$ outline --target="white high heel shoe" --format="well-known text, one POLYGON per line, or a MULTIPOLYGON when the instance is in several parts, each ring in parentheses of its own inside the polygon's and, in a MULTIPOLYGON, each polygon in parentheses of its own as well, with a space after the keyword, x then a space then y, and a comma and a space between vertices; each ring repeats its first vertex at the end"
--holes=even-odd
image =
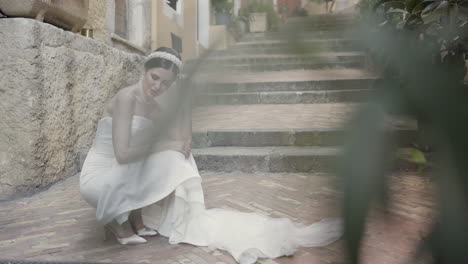
POLYGON ((117 233, 114 229, 108 226, 105 229, 105 240, 111 239, 110 238, 111 236, 115 237, 118 243, 122 245, 134 245, 147 243, 147 240, 136 234, 133 234, 132 236, 124 238, 120 238, 117 233))
POLYGON ((145 227, 143 228, 142 228, 138 230, 137 231, 137 235, 143 237, 149 237, 158 235, 158 232, 152 229, 145 227))
MULTIPOLYGON (((152 229, 147 227, 142 223, 140 224, 144 226, 143 227, 137 230, 135 222, 136 222, 135 216, 133 215, 132 217, 132 214, 129 218, 129 221, 132 228, 136 234, 142 237, 149 237, 158 235, 158 232, 152 229)), ((142 221, 141 219, 140 221, 142 221)))

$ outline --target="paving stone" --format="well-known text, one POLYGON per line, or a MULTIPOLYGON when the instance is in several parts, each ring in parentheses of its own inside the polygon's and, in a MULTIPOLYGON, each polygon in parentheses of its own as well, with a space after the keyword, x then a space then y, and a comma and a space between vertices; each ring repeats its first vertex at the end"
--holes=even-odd
MULTIPOLYGON (((148 244, 132 247, 119 245, 114 241, 102 242, 102 230, 95 221, 95 211, 79 196, 79 174, 46 191, 28 198, 0 203, 0 209, 8 208, 8 214, 0 214, 1 231, 0 236, 0 258, 40 260, 105 262, 150 263, 236 263, 229 255, 222 251, 214 252, 190 245, 170 245, 165 237, 150 238, 148 244), (32 217, 50 220, 34 222, 32 226, 14 225, 15 222, 29 222, 32 217), (67 226, 56 225, 54 221, 59 215, 64 218, 58 222, 71 224, 67 226), (7 239, 5 235, 11 233, 16 235, 15 240, 7 239), (29 234, 37 231, 42 232, 31 236, 29 234)), ((302 224, 310 224, 321 219, 338 215, 341 194, 336 184, 338 180, 331 175, 321 173, 315 174, 268 173, 258 172, 254 174, 217 172, 203 172, 202 176, 206 202, 208 208, 236 205, 235 209, 247 212, 265 212, 271 217, 289 217, 302 224)), ((384 222, 376 208, 369 217, 363 249, 365 263, 382 263, 397 264, 415 252, 415 245, 419 242, 420 236, 427 231, 434 213, 433 189, 430 181, 427 177, 414 174, 401 174, 390 177, 392 206, 390 212, 384 222)), ((262 261, 261 263, 304 263, 314 260, 325 263, 343 263, 343 241, 321 248, 300 248, 295 256, 262 261)))

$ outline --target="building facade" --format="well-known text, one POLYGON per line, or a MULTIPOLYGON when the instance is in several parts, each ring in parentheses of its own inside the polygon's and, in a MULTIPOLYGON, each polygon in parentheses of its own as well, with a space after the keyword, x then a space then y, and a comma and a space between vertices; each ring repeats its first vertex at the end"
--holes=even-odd
POLYGON ((179 51, 185 59, 193 58, 199 55, 201 50, 209 48, 210 15, 210 7, 209 0, 94 0, 90 0, 88 18, 85 28, 93 31, 93 38, 118 48, 131 52, 135 52, 144 55, 161 46, 171 47, 179 51))

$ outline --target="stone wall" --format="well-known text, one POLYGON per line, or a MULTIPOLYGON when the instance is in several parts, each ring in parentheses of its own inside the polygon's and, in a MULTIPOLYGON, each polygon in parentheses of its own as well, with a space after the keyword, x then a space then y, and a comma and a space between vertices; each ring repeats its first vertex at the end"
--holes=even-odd
POLYGON ((77 172, 76 154, 89 148, 92 142, 97 122, 101 115, 105 102, 121 88, 136 82, 142 74, 142 57, 112 48, 102 43, 34 20, 21 18, 0 19, 0 76, 1 82, 0 89, 0 200, 8 199, 32 193, 77 172))

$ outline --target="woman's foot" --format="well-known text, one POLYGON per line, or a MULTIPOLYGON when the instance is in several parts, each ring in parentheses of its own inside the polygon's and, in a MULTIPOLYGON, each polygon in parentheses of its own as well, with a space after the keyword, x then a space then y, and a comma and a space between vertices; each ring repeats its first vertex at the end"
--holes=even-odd
POLYGON ((106 239, 112 234, 117 240, 120 244, 125 245, 130 245, 143 244, 147 242, 145 239, 139 236, 134 233, 129 222, 130 221, 127 221, 121 225, 118 225, 118 223, 114 221, 104 227, 106 228, 106 239))
POLYGON ((142 237, 146 237, 159 235, 157 234, 159 233, 154 230, 146 227, 145 227, 142 228, 137 230, 137 234, 142 237))
POLYGON ((145 226, 143 222, 141 212, 141 208, 140 210, 136 210, 131 212, 129 219, 131 225, 133 229, 136 234, 143 237, 154 236, 159 235, 156 231, 145 226))

